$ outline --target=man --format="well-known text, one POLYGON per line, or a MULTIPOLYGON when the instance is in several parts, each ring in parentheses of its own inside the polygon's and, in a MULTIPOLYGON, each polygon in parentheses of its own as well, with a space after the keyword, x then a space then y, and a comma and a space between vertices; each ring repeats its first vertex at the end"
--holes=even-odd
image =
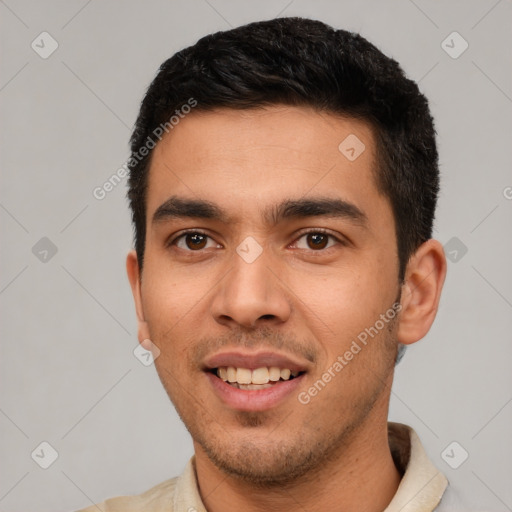
POLYGON ((129 196, 135 230, 135 250, 127 256, 127 270, 136 305, 139 342, 153 353, 159 377, 192 437, 195 454, 180 477, 169 480, 138 496, 114 498, 99 505, 103 511, 235 511, 328 510, 373 512, 452 510, 447 480, 429 460, 412 428, 386 421, 394 368, 406 346, 423 338, 434 321, 447 268, 442 245, 431 238, 439 181, 435 133, 427 102, 414 83, 405 77, 398 64, 357 34, 331 28, 317 21, 285 17, 210 35, 164 62, 145 96, 131 140, 129 196))

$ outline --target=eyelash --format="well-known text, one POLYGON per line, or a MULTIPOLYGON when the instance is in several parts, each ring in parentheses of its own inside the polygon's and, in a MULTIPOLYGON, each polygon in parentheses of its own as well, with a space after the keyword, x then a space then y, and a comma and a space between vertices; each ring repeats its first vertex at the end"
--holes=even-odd
MULTIPOLYGON (((316 228, 300 232, 294 242, 296 242, 304 236, 310 234, 323 234, 328 236, 333 239, 339 244, 343 246, 348 245, 345 241, 340 239, 329 231, 323 228, 316 228)), ((167 243, 168 247, 175 245, 177 241, 184 237, 188 234, 199 234, 207 237, 213 239, 210 235, 203 231, 199 229, 191 229, 182 232, 175 237, 167 243)), ((315 249, 309 249, 313 253, 320 253, 330 251, 328 250, 334 247, 332 246, 325 249, 313 250, 315 249)), ((194 250, 185 250, 191 253, 198 252, 202 252, 202 250, 192 251, 194 250)))

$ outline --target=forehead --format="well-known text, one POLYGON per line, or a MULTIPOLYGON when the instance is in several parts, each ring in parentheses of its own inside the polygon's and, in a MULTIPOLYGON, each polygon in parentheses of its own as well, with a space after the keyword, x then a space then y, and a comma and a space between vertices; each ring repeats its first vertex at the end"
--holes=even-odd
POLYGON ((258 109, 244 110, 224 109, 206 112, 194 112, 182 118, 154 149, 149 172, 147 200, 148 221, 158 207, 171 196, 205 199, 221 205, 235 215, 248 215, 253 218, 271 205, 282 202, 283 198, 296 199, 312 196, 340 198, 355 204, 362 210, 372 211, 387 206, 387 201, 378 193, 373 172, 376 164, 375 145, 372 129, 366 123, 303 107, 273 106, 258 109))

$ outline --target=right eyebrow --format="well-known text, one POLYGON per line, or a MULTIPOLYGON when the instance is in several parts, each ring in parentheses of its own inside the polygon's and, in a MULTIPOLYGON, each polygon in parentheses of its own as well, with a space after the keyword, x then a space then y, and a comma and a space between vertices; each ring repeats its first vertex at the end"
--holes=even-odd
POLYGON ((205 200, 183 199, 176 196, 172 196, 159 206, 153 215, 152 219, 152 223, 156 223, 174 218, 200 218, 218 220, 224 223, 228 223, 230 219, 217 205, 205 200))

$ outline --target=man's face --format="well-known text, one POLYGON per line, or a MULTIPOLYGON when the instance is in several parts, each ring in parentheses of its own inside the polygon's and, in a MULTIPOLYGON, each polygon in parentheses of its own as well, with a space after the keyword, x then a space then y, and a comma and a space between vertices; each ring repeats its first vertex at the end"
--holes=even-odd
POLYGON ((186 117, 154 148, 147 189, 147 236, 139 299, 140 337, 149 339, 162 351, 154 363, 164 386, 195 441, 196 456, 210 459, 221 469, 253 481, 280 483, 300 475, 347 448, 358 432, 367 432, 386 421, 389 393, 396 352, 396 321, 377 322, 391 307, 399 295, 397 247, 393 215, 388 200, 378 192, 372 170, 375 165, 375 141, 367 124, 304 108, 277 106, 247 111, 227 110, 206 113, 195 112, 186 117), (337 148, 346 137, 355 135, 366 147, 354 161, 350 147, 337 148), (186 201, 205 201, 216 208, 196 208, 186 214, 186 201), (365 345, 356 337, 369 328, 373 334, 365 345), (355 339, 361 350, 352 349, 353 358, 345 357, 355 339), (330 369, 331 378, 322 377, 330 369))

